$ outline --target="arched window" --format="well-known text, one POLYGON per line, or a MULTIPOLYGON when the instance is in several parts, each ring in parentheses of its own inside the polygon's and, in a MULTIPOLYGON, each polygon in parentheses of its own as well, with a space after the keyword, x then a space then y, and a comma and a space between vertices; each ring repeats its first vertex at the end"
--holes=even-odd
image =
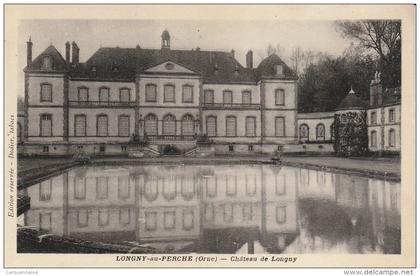
POLYGON ((97 136, 103 137, 108 136, 108 116, 103 114, 97 116, 97 136))
POLYGON ((176 120, 175 116, 171 114, 168 114, 164 116, 163 121, 163 132, 162 130, 163 135, 176 135, 176 120))
POLYGON ((303 142, 308 141, 309 137, 309 129, 308 125, 304 124, 302 124, 301 126, 300 124, 299 131, 299 138, 300 142, 303 142))
POLYGON ((375 131, 371 131, 371 135, 370 136, 371 140, 370 141, 371 147, 376 147, 377 145, 377 132, 375 131))
POLYGON ((231 137, 237 136, 236 118, 235 116, 227 116, 226 119, 226 136, 231 137))
POLYGON ((41 90, 40 101, 43 102, 52 102, 52 85, 49 83, 42 83, 41 86, 41 90))
POLYGON ((41 122, 40 125, 40 136, 46 137, 47 136, 52 136, 52 115, 50 114, 41 114, 40 117, 41 122))
POLYGON ((325 140, 325 128, 324 124, 321 123, 316 126, 316 139, 319 141, 321 141, 325 140))
POLYGON ((194 118, 191 114, 187 114, 183 116, 181 122, 181 135, 186 136, 190 136, 194 135, 194 118))
POLYGON ((99 102, 103 103, 105 102, 109 102, 109 88, 105 87, 101 87, 99 90, 99 102))
POLYGON ((394 129, 390 129, 389 132, 389 147, 395 147, 396 143, 396 138, 395 131, 394 129))
POLYGON ((242 104, 251 104, 252 100, 251 93, 251 91, 242 91, 242 104))
POLYGON ((212 115, 206 118, 206 130, 207 136, 212 137, 218 136, 217 135, 217 117, 212 115))
POLYGON ((157 136, 158 134, 158 121, 156 115, 152 114, 148 114, 145 118, 145 124, 144 131, 145 135, 152 136, 157 136))

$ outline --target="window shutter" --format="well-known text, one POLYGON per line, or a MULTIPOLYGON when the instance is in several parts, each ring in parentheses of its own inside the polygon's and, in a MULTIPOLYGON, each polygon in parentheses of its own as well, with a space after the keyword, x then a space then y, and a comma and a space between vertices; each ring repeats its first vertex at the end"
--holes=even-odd
POLYGON ((227 117, 226 120, 226 136, 231 136, 229 137, 236 136, 236 118, 234 117, 227 117))
POLYGON ((119 119, 119 136, 129 136, 129 116, 120 116, 119 119))

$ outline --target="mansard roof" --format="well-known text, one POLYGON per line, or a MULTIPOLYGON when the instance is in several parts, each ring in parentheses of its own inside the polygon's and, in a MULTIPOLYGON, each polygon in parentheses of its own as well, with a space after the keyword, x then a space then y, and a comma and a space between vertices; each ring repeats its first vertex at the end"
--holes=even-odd
POLYGON ((279 79, 296 79, 296 75, 280 58, 270 57, 264 60, 258 68, 245 68, 238 62, 230 52, 193 50, 163 50, 159 49, 123 48, 100 48, 85 62, 72 67, 70 73, 72 77, 84 79, 113 80, 134 81, 136 73, 141 73, 154 66, 169 60, 192 70, 203 76, 205 83, 256 83, 263 75, 279 79), (284 73, 282 77, 273 75, 269 67, 279 63, 284 66, 284 73))
POLYGON ((279 56, 275 54, 272 54, 260 62, 257 68, 258 73, 261 78, 275 78, 288 79, 295 80, 298 78, 295 72, 290 68, 287 65, 279 56), (277 65, 282 65, 283 67, 283 74, 280 76, 277 75, 276 68, 277 65))
POLYGON ((46 72, 44 71, 55 72, 64 72, 68 70, 65 59, 62 56, 58 50, 52 45, 48 47, 39 55, 32 61, 30 65, 25 68, 24 71, 41 71, 46 72), (52 58, 52 70, 45 70, 43 67, 43 59, 47 56, 48 56, 52 58))

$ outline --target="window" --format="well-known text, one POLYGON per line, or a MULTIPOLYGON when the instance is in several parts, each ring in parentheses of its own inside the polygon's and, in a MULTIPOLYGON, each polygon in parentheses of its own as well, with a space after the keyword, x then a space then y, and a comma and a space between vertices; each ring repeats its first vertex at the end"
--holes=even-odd
POLYGON ((224 223, 225 222, 232 222, 233 220, 233 206, 230 204, 225 204, 223 210, 224 223))
POLYGON ((121 208, 119 211, 119 221, 120 225, 126 225, 130 224, 131 218, 131 212, 130 208, 121 208))
POLYGON ((164 212, 164 226, 165 230, 170 230, 175 228, 175 212, 173 211, 166 211, 168 212, 164 212))
POLYGON ((121 115, 119 116, 118 125, 118 135, 121 136, 125 137, 129 136, 130 128, 130 117, 127 115, 121 115))
POLYGON ((47 56, 43 57, 42 69, 43 68, 45 70, 51 70, 52 68, 52 58, 50 56, 47 56))
POLYGON ((120 92, 120 102, 126 102, 126 103, 130 102, 130 89, 126 88, 121 88, 119 94, 120 92))
POLYGON ((49 146, 43 146, 43 151, 44 153, 48 153, 49 151, 49 146))
POLYGON ((192 210, 188 210, 184 209, 183 212, 183 229, 185 230, 189 230, 193 229, 194 223, 194 211, 192 210))
POLYGON ((371 147, 376 147, 377 145, 377 133, 376 131, 372 131, 371 134, 371 142, 370 140, 371 144, 371 147))
POLYGON ((232 116, 227 116, 226 119, 226 136, 230 137, 234 137, 237 136, 236 129, 236 117, 232 116))
POLYGON ((283 65, 276 65, 276 75, 278 76, 282 76, 283 74, 283 65))
POLYGON ((78 137, 86 136, 86 115, 81 114, 79 115, 75 115, 75 136, 78 137))
POLYGON ((223 104, 227 105, 231 105, 233 102, 233 96, 232 91, 228 90, 224 91, 223 92, 223 104))
POLYGON ((99 208, 98 211, 98 226, 107 226, 109 223, 109 209, 103 208, 99 208))
POLYGON ((192 115, 188 114, 186 115, 184 115, 181 121, 181 135, 186 136, 190 136, 194 135, 194 119, 192 115))
POLYGON ((41 94, 40 101, 43 102, 52 102, 52 85, 48 83, 45 83, 41 84, 41 94))
POLYGON ((87 102, 89 99, 88 88, 86 87, 79 87, 78 90, 78 101, 81 102, 87 102))
POLYGON ((86 197, 86 178, 76 176, 74 179, 74 199, 79 200, 84 200, 86 197))
POLYGON ((396 138, 395 131, 394 129, 390 129, 389 132, 389 147, 395 147, 396 143, 396 138))
POLYGON ((182 98, 184 103, 193 103, 193 86, 189 85, 184 85, 183 87, 183 91, 182 98))
POLYGON ((127 175, 123 175, 125 176, 118 176, 118 198, 121 199, 126 199, 130 197, 130 191, 129 180, 129 176, 127 175))
POLYGON ((206 132, 208 137, 213 137, 217 136, 217 117, 215 116, 208 116, 206 119, 206 132))
POLYGON ((17 126, 17 133, 18 143, 22 142, 22 135, 21 131, 22 133, 22 128, 20 123, 18 121, 17 126))
POLYGON ((107 199, 108 197, 108 177, 101 176, 96 178, 96 198, 99 199, 107 199))
POLYGON ((234 150, 234 146, 233 145, 229 145, 228 148, 229 152, 233 152, 234 150))
POLYGON ((78 210, 77 213, 77 226, 81 228, 82 227, 86 227, 88 226, 88 222, 89 216, 88 210, 78 210))
POLYGON ((251 91, 243 91, 242 94, 242 104, 251 104, 252 100, 251 95, 251 91))
POLYGON ((146 212, 145 215, 145 225, 146 231, 153 231, 157 229, 157 213, 155 212, 146 212))
POLYGON ((307 141, 309 137, 309 129, 308 125, 304 124, 302 124, 299 128, 299 138, 301 142, 307 141))
POLYGON ((176 120, 175 116, 171 115, 172 114, 167 114, 163 119, 163 135, 176 135, 176 120))
POLYGON ((335 130, 334 123, 332 123, 330 127, 330 132, 331 140, 334 140, 335 138, 335 130))
POLYGON ((389 122, 395 122, 395 110, 393 109, 389 109, 389 122))
POLYGON ((253 145, 248 145, 248 151, 253 151, 254 150, 253 145))
POLYGON ((226 195, 229 196, 235 196, 237 193, 237 180, 236 175, 226 175, 226 195))
POLYGON ((204 103, 207 104, 213 104, 214 102, 214 91, 212 90, 205 90, 204 93, 204 103))
POLYGON ((42 201, 47 201, 51 200, 52 186, 52 179, 50 179, 45 181, 44 181, 39 184, 39 200, 42 201))
POLYGON ((106 147, 105 144, 101 144, 100 147, 100 152, 102 153, 106 151, 106 147))
POLYGON ((286 207, 284 206, 278 206, 276 209, 276 220, 278 224, 282 224, 286 222, 286 207))
POLYGON ((246 119, 245 130, 246 136, 251 137, 257 136, 256 135, 256 117, 247 116, 246 119))
POLYGON ((146 84, 146 102, 156 102, 157 100, 156 90, 156 85, 152 84, 148 84, 147 86, 146 84))
POLYGON ((281 106, 285 105, 285 93, 284 89, 276 89, 275 92, 275 105, 283 105, 281 106))
POLYGON ((375 112, 371 112, 371 125, 376 125, 377 123, 377 113, 375 112))
POLYGON ((286 177, 283 173, 282 175, 276 175, 275 180, 275 187, 276 195, 284 195, 286 190, 286 177))
POLYGON ((156 115, 152 114, 148 114, 145 118, 145 125, 144 129, 145 135, 155 136, 158 135, 158 129, 157 131, 158 125, 158 123, 156 115))
POLYGON ((109 102, 109 88, 103 87, 99 89, 99 102, 103 103, 105 102, 109 102))
POLYGON ((285 136, 285 118, 283 117, 276 117, 275 120, 275 136, 280 137, 285 136))
POLYGON ((206 197, 210 197, 211 198, 216 196, 217 194, 217 182, 216 177, 206 177, 208 178, 204 178, 206 189, 206 197))
POLYGON ((106 115, 98 115, 97 118, 97 136, 104 137, 108 136, 108 116, 106 115))
POLYGON ((40 230, 49 231, 51 231, 52 221, 52 214, 50 213, 40 213, 39 216, 39 222, 40 230))
POLYGON ((248 204, 243 205, 242 210, 242 215, 243 221, 251 221, 253 217, 253 208, 252 203, 248 203, 248 204))
POLYGON ((175 86, 171 85, 165 85, 164 88, 164 102, 176 103, 175 102, 175 86))
POLYGON ((318 124, 316 127, 316 138, 318 141, 322 141, 325 140, 325 126, 322 124, 318 124))
POLYGON ((41 136, 45 137, 52 136, 52 115, 50 114, 41 114, 40 135, 41 136))
POLYGON ((121 151, 123 152, 127 152, 127 146, 121 146, 121 151))

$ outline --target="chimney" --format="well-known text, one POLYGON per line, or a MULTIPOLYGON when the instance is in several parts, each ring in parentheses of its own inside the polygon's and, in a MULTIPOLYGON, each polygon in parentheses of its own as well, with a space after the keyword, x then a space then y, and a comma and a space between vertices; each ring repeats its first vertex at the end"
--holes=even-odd
POLYGON ((79 48, 75 42, 73 40, 72 45, 72 63, 74 64, 78 64, 79 62, 79 48))
POLYGON ((253 54, 252 50, 249 50, 246 55, 246 67, 250 69, 254 68, 253 67, 253 54))
POLYGON ((32 61, 32 49, 33 43, 31 41, 31 37, 29 37, 29 41, 27 43, 27 66, 31 66, 30 65, 32 61))
POLYGON ((235 50, 232 49, 230 53, 233 58, 235 58, 235 50))
POLYGON ((370 88, 370 104, 371 106, 382 105, 382 89, 381 78, 380 80, 381 73, 377 71, 375 73, 375 78, 371 81, 370 88))
POLYGON ((65 54, 66 64, 69 65, 70 63, 70 43, 67 41, 65 44, 65 54))

